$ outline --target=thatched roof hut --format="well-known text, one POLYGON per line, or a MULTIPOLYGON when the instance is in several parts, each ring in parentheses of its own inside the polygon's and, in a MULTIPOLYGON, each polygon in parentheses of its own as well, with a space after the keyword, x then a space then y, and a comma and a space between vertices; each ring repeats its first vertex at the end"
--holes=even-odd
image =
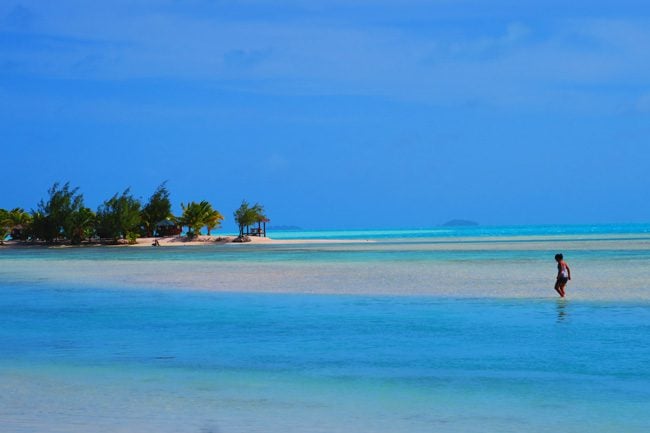
POLYGON ((160 221, 156 224, 155 231, 155 235, 163 237, 166 236, 175 236, 180 235, 182 231, 182 227, 173 220, 168 218, 160 221))

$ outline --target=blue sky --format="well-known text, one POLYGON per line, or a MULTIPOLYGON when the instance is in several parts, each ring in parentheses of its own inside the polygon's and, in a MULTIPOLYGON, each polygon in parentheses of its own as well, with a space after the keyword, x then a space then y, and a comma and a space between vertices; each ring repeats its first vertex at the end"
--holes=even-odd
POLYGON ((642 1, 487 1, 247 0, 243 1, 161 0, 94 2, 0 1, 0 142, 2 157, 0 207, 34 207, 55 180, 79 186, 91 208, 127 187, 144 200, 166 179, 175 203, 208 199, 227 217, 226 228, 232 227, 232 212, 243 199, 264 204, 274 224, 310 228, 431 227, 457 217, 489 224, 644 222, 650 220, 650 8, 642 1))

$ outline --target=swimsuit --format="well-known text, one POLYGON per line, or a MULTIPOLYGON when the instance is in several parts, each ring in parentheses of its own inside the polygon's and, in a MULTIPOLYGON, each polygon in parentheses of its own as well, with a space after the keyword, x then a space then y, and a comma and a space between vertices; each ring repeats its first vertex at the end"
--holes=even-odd
POLYGON ((558 264, 558 270, 560 274, 561 275, 557 278, 560 282, 565 283, 568 281, 568 270, 566 265, 558 264))

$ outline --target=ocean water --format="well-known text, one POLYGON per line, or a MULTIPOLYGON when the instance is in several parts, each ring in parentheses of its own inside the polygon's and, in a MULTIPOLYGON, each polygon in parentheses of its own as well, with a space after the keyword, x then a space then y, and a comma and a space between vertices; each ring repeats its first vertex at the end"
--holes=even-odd
POLYGON ((402 233, 358 243, 263 245, 150 248, 100 248, 0 250, 0 431, 5 432, 485 432, 650 432, 650 235, 644 231, 598 231, 566 230, 560 234, 527 228, 520 233, 484 235, 411 237, 402 233), (563 250, 575 276, 568 287, 568 299, 558 300, 552 288, 555 271, 553 253, 563 250))
POLYGON ((636 234, 650 234, 650 223, 639 223, 635 224, 592 224, 570 225, 529 225, 507 226, 445 226, 430 228, 392 229, 342 230, 269 230, 269 236, 278 239, 390 239, 444 238, 477 237, 532 236, 558 236, 636 234))

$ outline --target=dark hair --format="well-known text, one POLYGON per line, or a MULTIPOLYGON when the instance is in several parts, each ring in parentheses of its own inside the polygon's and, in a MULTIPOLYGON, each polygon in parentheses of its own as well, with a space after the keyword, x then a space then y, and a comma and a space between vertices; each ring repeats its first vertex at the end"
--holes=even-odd
POLYGON ((555 259, 558 260, 563 260, 563 254, 559 253, 555 255, 555 259))

